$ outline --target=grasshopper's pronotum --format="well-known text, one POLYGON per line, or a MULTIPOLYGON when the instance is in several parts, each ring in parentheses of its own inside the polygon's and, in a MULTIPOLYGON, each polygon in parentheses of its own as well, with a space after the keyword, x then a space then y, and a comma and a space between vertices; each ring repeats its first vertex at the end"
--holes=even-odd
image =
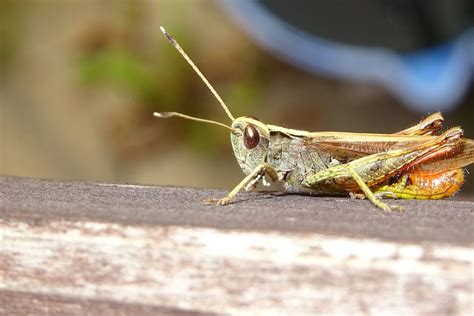
POLYGON ((368 198, 376 206, 386 211, 394 209, 402 210, 399 206, 388 205, 380 198, 425 199, 439 199, 450 196, 457 192, 463 184, 464 176, 462 168, 474 162, 474 140, 462 138, 463 132, 459 126, 448 130, 439 135, 435 135, 442 127, 443 118, 439 112, 429 116, 416 125, 394 134, 380 134, 333 132, 311 132, 286 128, 264 123, 253 117, 246 116, 235 118, 216 91, 176 41, 161 27, 162 31, 168 40, 188 62, 215 96, 231 121, 231 126, 219 122, 193 117, 176 112, 154 113, 155 117, 166 118, 175 116, 201 122, 210 123, 225 127, 231 131, 231 141, 235 157, 246 176, 240 183, 223 198, 209 201, 221 205, 225 205, 231 202, 240 190, 252 190, 260 180, 265 181, 266 175, 274 182, 283 182, 286 191, 299 193, 332 194, 348 194, 352 197, 368 198))

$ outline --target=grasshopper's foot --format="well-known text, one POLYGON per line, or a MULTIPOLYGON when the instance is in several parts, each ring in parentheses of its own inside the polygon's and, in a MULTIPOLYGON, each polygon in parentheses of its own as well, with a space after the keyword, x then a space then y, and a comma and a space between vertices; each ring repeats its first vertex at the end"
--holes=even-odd
POLYGON ((361 193, 351 192, 349 192, 349 195, 351 199, 364 199, 366 198, 365 194, 361 193))
POLYGON ((404 211, 403 207, 402 207, 398 205, 390 205, 383 202, 379 200, 378 200, 376 204, 376 206, 377 206, 386 212, 391 212, 393 211, 402 212, 404 211))
MULTIPOLYGON (((398 211, 398 212, 402 212, 404 211, 402 207, 398 205, 390 205, 380 200, 383 196, 383 193, 382 195, 376 194, 374 194, 374 198, 370 200, 376 206, 381 209, 387 212, 398 211)), ((365 194, 361 193, 350 192, 349 195, 351 199, 364 199, 366 198, 365 194)))
POLYGON ((218 199, 210 198, 205 201, 205 204, 210 205, 222 205, 220 206, 226 205, 230 203, 232 199, 229 197, 223 197, 225 198, 218 199))
POLYGON ((395 193, 388 191, 383 191, 379 192, 377 192, 373 195, 378 199, 397 199, 397 195, 395 193))
POLYGON ((398 205, 391 205, 390 207, 390 211, 396 211, 402 213, 400 212, 404 212, 404 208, 402 206, 398 205))

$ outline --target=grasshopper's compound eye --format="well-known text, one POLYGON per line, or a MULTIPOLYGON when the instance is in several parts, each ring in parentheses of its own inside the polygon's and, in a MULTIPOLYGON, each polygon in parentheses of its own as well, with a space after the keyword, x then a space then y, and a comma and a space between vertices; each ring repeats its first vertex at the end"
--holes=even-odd
POLYGON ((260 136, 257 130, 254 126, 250 125, 247 125, 244 130, 244 136, 243 134, 244 140, 244 144, 247 149, 251 149, 255 148, 258 144, 260 140, 260 136))

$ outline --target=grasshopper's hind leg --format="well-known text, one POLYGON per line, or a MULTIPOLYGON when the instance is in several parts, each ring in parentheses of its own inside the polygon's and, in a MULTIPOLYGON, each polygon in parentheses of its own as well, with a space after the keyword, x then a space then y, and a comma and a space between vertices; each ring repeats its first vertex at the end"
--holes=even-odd
POLYGON ((238 193, 243 189, 248 187, 249 185, 252 186, 266 175, 268 175, 274 183, 278 180, 278 176, 276 170, 267 163, 263 163, 259 165, 250 173, 223 198, 217 200, 215 199, 210 199, 205 203, 209 204, 228 205, 238 193))
MULTIPOLYGON (((311 188, 320 183, 323 183, 329 180, 335 181, 336 185, 350 192, 362 190, 366 197, 370 199, 375 205, 387 211, 391 209, 388 205, 379 200, 369 187, 374 187, 393 176, 398 174, 411 167, 443 156, 456 149, 463 132, 460 128, 454 128, 441 135, 433 138, 425 143, 412 147, 384 152, 365 156, 344 164, 333 166, 309 176, 302 183, 303 187, 311 188)), ((396 209, 400 209, 400 207, 392 207, 396 209)))
POLYGON ((403 211, 402 207, 395 205, 389 205, 381 200, 369 187, 364 179, 363 175, 359 174, 356 169, 357 168, 350 163, 339 165, 332 167, 310 176, 303 181, 303 186, 310 188, 315 184, 330 180, 335 181, 337 185, 345 188, 350 192, 352 197, 360 198, 361 194, 356 193, 362 191, 364 197, 368 198, 375 206, 385 211, 390 211, 394 210, 403 211))
POLYGON ((352 167, 353 166, 348 165, 347 167, 349 172, 352 177, 357 183, 360 188, 368 199, 375 205, 380 208, 386 211, 390 211, 394 210, 403 211, 403 207, 396 205, 389 205, 380 200, 371 190, 361 177, 352 167))

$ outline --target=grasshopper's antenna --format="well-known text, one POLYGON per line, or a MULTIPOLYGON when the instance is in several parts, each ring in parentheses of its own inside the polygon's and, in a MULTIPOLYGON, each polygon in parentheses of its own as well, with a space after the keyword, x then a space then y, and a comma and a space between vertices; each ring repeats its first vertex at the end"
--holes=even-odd
POLYGON ((154 116, 160 118, 179 117, 200 122, 208 123, 218 125, 226 128, 232 131, 233 129, 229 126, 225 124, 215 121, 199 118, 194 117, 179 113, 175 112, 164 112, 158 113, 160 112, 153 112, 154 116))
MULTIPOLYGON (((190 65, 199 76, 206 85, 211 91, 225 111, 229 118, 233 121, 235 120, 234 116, 233 116, 228 108, 225 103, 206 78, 197 67, 190 58, 184 51, 175 39, 169 34, 167 32, 163 26, 160 26, 160 30, 162 31, 164 35, 170 43, 184 58, 190 65)), ((178 116, 176 112, 173 116, 178 116)), ((181 117, 185 117, 184 115, 180 115, 181 117)), ((198 119, 201 120, 203 119, 198 119)))

